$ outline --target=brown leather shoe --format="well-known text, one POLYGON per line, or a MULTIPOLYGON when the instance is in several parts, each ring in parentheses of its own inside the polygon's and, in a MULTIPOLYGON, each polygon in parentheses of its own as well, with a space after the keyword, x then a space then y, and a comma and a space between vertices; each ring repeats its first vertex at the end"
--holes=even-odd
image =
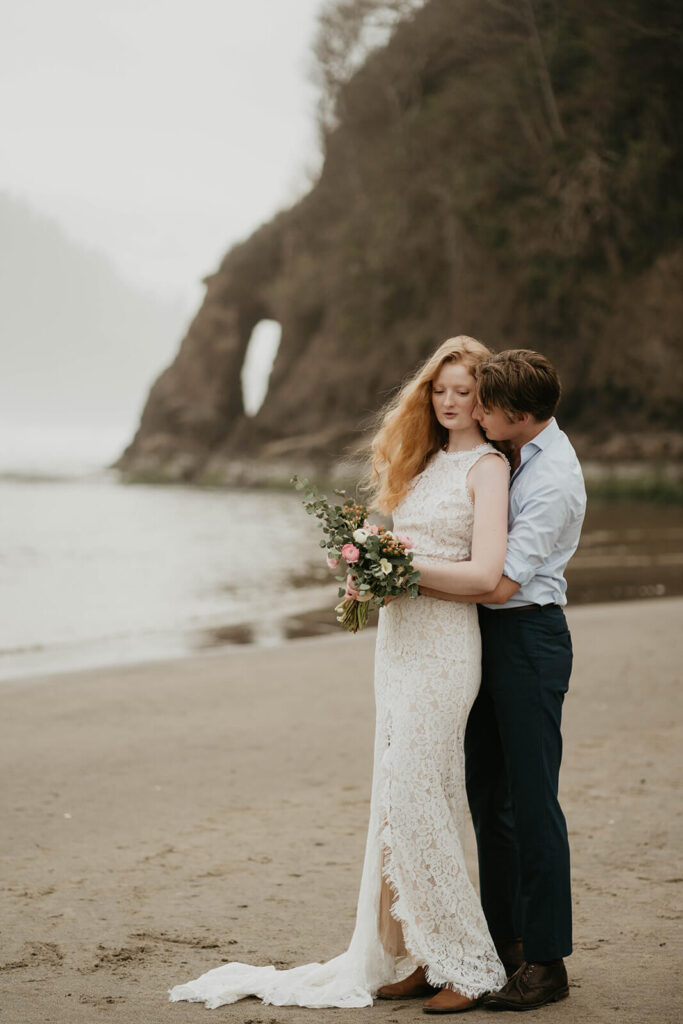
POLYGON ((377 992, 377 999, 396 1000, 428 996, 435 993, 439 990, 427 982, 424 967, 418 967, 411 975, 399 982, 380 987, 377 992))
POLYGON ((461 1013, 473 1009, 481 1003, 483 997, 469 998, 457 991, 447 988, 443 988, 433 997, 426 1002, 423 1007, 423 1012, 429 1014, 461 1013))
POLYGON ((524 961, 523 950, 523 943, 521 938, 517 938, 498 944, 496 948, 499 957, 502 962, 506 972, 507 977, 510 978, 520 967, 524 961))
POLYGON ((568 980, 564 962, 560 960, 555 963, 547 966, 541 964, 524 962, 518 970, 500 991, 483 997, 484 1006, 488 1009, 523 1011, 537 1008, 551 1002, 559 1001, 569 995, 568 980))

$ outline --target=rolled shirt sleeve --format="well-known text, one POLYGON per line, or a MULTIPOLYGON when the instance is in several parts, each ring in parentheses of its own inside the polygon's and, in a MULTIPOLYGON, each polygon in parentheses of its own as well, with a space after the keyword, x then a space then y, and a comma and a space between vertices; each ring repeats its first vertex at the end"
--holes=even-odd
POLYGON ((586 506, 586 493, 580 465, 575 452, 568 439, 554 419, 543 431, 522 448, 520 465, 511 478, 508 520, 508 543, 504 571, 505 576, 519 584, 519 588, 504 605, 487 605, 495 609, 508 608, 532 603, 542 605, 552 604, 565 605, 567 584, 563 573, 578 544, 586 506))
POLYGON ((569 495, 557 486, 548 485, 530 495, 516 514, 510 527, 504 569, 504 575, 523 586, 532 580, 540 568, 546 565, 557 548, 558 542, 566 530, 571 514, 569 495))

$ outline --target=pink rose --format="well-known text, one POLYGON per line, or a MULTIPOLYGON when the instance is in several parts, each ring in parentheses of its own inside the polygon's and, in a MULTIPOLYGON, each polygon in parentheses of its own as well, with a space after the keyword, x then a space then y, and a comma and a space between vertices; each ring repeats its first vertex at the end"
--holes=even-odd
POLYGON ((400 535, 396 535, 398 540, 403 546, 407 550, 414 548, 414 543, 411 538, 407 535, 400 535))
POLYGON ((359 550, 355 545, 348 543, 341 548, 341 555, 348 564, 352 564, 358 561, 360 556, 359 550))
POLYGON ((378 526, 375 524, 371 524, 366 527, 366 528, 370 534, 377 535, 378 533, 378 526))
POLYGON ((336 569, 339 563, 339 558, 327 556, 326 558, 326 562, 329 568, 332 570, 336 569))

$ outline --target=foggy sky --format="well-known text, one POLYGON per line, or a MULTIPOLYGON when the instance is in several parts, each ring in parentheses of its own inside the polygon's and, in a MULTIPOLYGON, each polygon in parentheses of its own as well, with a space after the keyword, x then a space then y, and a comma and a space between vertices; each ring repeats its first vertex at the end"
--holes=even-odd
MULTIPOLYGON (((308 190, 320 163, 315 124, 316 91, 310 81, 312 43, 320 0, 120 0, 24 0, 4 7, 0 27, 0 247, 1 296, 0 333, 4 372, 0 381, 0 467, 54 464, 68 456, 112 460, 132 437, 145 396, 155 377, 173 359, 185 328, 205 294, 200 278, 213 271, 228 248, 308 190), (40 215, 53 220, 77 246, 70 248, 40 215), (123 291, 106 265, 134 289, 123 291), (31 222, 23 203, 40 216, 31 222), (156 294, 157 302, 146 300, 145 290, 156 294)), ((274 350, 266 324, 250 360, 252 388, 245 378, 245 397, 262 392, 274 350)))
POLYGON ((319 162, 315 128, 315 91, 309 80, 311 44, 321 0, 118 0, 113 5, 102 0, 23 0, 4 9, 0 39, 0 188, 56 219, 74 239, 107 254, 123 277, 169 298, 180 297, 190 312, 201 298, 200 277, 214 269, 226 249, 275 212, 306 191, 319 162))

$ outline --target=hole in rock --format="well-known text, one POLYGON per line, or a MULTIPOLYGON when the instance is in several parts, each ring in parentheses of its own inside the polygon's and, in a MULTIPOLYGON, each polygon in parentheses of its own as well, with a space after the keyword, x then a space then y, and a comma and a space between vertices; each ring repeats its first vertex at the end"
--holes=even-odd
POLYGON ((255 326, 248 343, 241 372, 241 380, 244 410, 248 416, 254 416, 260 410, 266 397, 270 376, 281 338, 281 326, 276 320, 263 319, 255 326))

